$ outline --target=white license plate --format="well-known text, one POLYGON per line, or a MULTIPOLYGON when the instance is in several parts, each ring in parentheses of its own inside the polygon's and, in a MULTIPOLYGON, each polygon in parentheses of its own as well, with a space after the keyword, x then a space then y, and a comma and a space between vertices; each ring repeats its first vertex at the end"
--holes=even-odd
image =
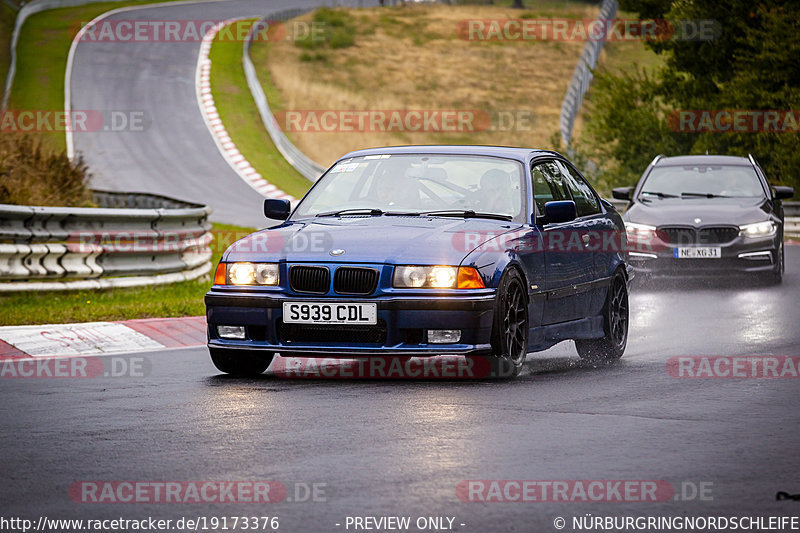
POLYGON ((283 323, 313 324, 350 324, 373 325, 377 324, 377 303, 335 303, 313 302, 283 302, 283 323))
POLYGON ((674 257, 681 259, 685 258, 700 259, 717 259, 721 258, 721 247, 677 247, 674 251, 674 257))

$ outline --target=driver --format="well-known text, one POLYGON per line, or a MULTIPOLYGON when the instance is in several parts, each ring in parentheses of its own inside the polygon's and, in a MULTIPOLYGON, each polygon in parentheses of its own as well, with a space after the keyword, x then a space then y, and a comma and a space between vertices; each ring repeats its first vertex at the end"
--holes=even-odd
POLYGON ((512 189, 512 185, 510 177, 508 173, 499 169, 490 169, 483 174, 480 180, 480 188, 482 200, 481 205, 485 208, 487 212, 503 214, 512 214, 513 209, 511 197, 512 189))

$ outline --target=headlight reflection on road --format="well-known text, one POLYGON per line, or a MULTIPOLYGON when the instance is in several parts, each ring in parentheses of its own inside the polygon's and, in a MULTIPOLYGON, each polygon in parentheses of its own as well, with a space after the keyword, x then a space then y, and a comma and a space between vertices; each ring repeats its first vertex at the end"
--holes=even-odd
POLYGON ((463 435, 464 430, 474 425, 474 410, 463 407, 474 401, 474 396, 469 387, 449 388, 435 386, 431 388, 416 389, 404 395, 398 407, 407 414, 417 428, 413 433, 417 437, 409 445, 417 450, 415 457, 416 469, 421 464, 436 465, 436 468, 463 468, 463 464, 477 464, 480 460, 480 451, 470 444, 471 438, 454 438, 454 435, 463 435))
POLYGON ((736 310, 735 312, 743 314, 745 319, 736 318, 734 322, 741 325, 738 329, 730 332, 737 336, 739 340, 737 344, 744 346, 749 345, 766 344, 780 338, 784 327, 781 323, 780 317, 774 316, 774 305, 768 299, 774 299, 774 295, 760 287, 749 290, 733 293, 730 309, 736 310))
POLYGON ((202 396, 195 402, 198 411, 198 415, 213 421, 212 424, 230 433, 229 438, 234 441, 247 438, 248 432, 258 427, 263 427, 263 418, 271 412, 285 408, 280 405, 277 397, 268 390, 262 389, 257 383, 246 385, 230 379, 221 379, 217 377, 211 379, 213 386, 206 387, 202 396))
POLYGON ((630 326, 631 330, 640 331, 652 331, 651 328, 657 327, 664 319, 664 314, 663 295, 656 292, 644 292, 635 290, 631 292, 630 303, 631 308, 630 315, 630 326))

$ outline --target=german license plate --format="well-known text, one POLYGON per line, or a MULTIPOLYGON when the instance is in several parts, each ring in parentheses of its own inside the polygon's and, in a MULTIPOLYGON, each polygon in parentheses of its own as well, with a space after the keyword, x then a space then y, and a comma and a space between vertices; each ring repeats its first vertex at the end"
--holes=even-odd
POLYGON ((349 324, 372 325, 377 324, 377 303, 336 303, 314 302, 283 302, 283 323, 310 324, 349 324))
POLYGON ((680 259, 686 258, 697 259, 717 259, 721 258, 721 247, 677 247, 674 251, 674 257, 680 259))

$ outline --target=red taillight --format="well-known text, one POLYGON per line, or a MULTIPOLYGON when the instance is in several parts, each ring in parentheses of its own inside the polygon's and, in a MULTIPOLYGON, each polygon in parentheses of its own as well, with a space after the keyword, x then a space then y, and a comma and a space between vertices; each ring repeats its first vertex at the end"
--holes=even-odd
POLYGON ((215 273, 214 282, 215 285, 226 285, 226 263, 220 262, 218 265, 215 273))
POLYGON ((482 278, 476 269, 472 267, 461 267, 458 269, 457 284, 457 289, 480 289, 485 288, 482 278))

